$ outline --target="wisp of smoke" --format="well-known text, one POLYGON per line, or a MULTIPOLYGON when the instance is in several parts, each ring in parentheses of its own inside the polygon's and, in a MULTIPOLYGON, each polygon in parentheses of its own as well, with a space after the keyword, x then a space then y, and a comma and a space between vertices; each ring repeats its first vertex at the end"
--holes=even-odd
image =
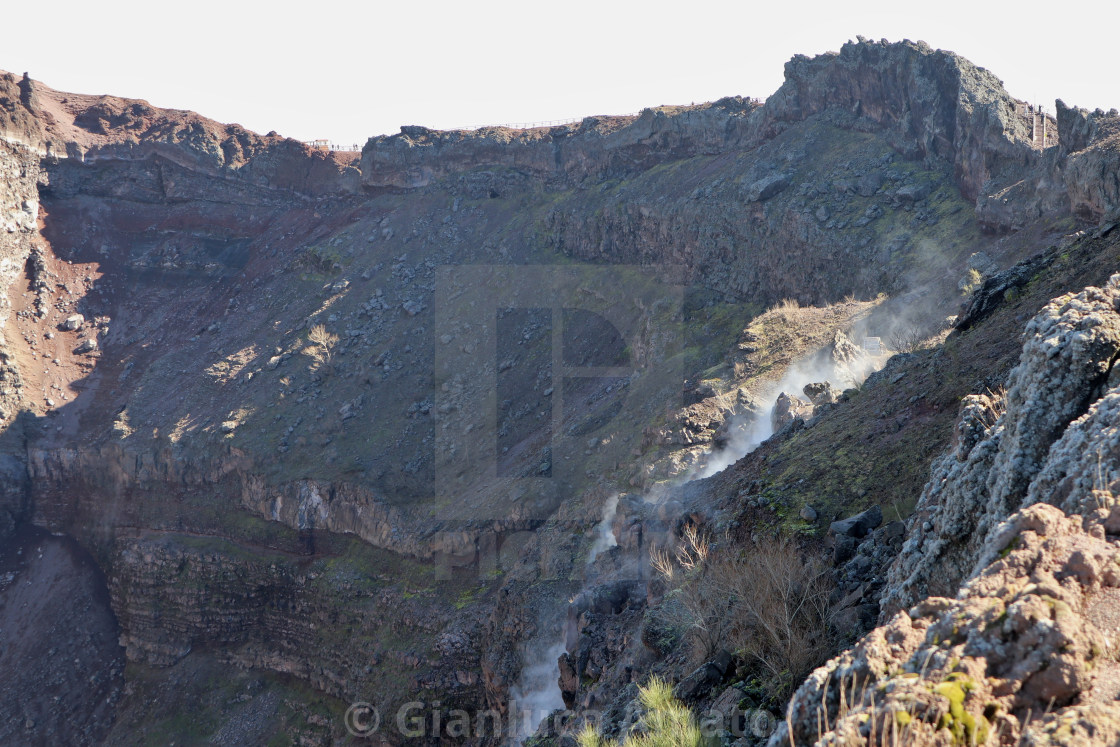
MULTIPOLYGON (((562 642, 545 649, 526 649, 523 669, 518 683, 511 691, 511 699, 520 713, 532 711, 531 724, 538 724, 553 711, 565 707, 558 682, 559 673, 557 661, 565 650, 562 642)), ((619 498, 617 493, 611 495, 603 505, 600 522, 595 526, 595 537, 587 561, 589 566, 601 552, 618 545, 611 528, 618 508, 619 498)), ((512 744, 519 745, 530 735, 515 733, 512 744)), ((525 729, 524 724, 519 724, 518 729, 525 729)))
POLYGON ((595 539, 590 551, 587 563, 591 564, 601 552, 618 545, 613 532, 612 524, 616 514, 619 500, 618 494, 614 494, 604 503, 601 520, 597 525, 595 531, 595 539))
POLYGON ((733 422, 729 430, 730 436, 723 450, 708 453, 705 461, 688 476, 687 480, 701 479, 715 475, 748 454, 773 435, 771 413, 778 397, 782 392, 802 397, 805 384, 828 381, 840 390, 861 384, 869 374, 881 367, 881 363, 871 358, 866 358, 866 364, 855 369, 835 362, 830 354, 830 348, 824 348, 793 363, 778 382, 766 388, 761 399, 770 405, 762 413, 745 422, 733 422))
POLYGON ((525 664, 518 682, 510 691, 511 702, 510 713, 524 714, 531 711, 530 719, 518 718, 511 720, 511 744, 516 746, 522 744, 532 733, 527 733, 554 711, 565 707, 558 680, 558 660, 565 650, 562 643, 558 642, 547 649, 527 648, 524 657, 525 664))
MULTIPOLYGON (((805 384, 828 381, 840 389, 858 385, 882 364, 868 357, 867 364, 856 369, 834 362, 830 348, 825 348, 792 364, 780 381, 766 389, 762 399, 771 405, 764 413, 744 423, 732 423, 730 440, 723 450, 709 454, 705 464, 687 476, 686 481, 708 477, 717 473, 744 456, 772 435, 771 412, 778 396, 783 392, 801 396, 805 384)), ((565 650, 562 642, 545 649, 526 649, 521 677, 510 695, 520 712, 532 709, 532 722, 537 725, 553 711, 564 707, 558 680, 559 674, 557 660, 565 650)), ((617 544, 611 527, 617 511, 619 496, 615 493, 605 502, 588 560, 588 565, 602 552, 617 544)), ((529 735, 518 732, 514 735, 512 744, 520 746, 529 735)))

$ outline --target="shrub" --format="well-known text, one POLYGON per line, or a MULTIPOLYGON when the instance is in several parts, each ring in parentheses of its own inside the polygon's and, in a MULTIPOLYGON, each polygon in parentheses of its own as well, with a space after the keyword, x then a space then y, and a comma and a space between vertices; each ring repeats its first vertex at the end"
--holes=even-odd
POLYGON ((829 598, 833 585, 829 566, 819 557, 803 554, 790 539, 764 539, 743 550, 732 548, 715 549, 697 529, 688 529, 673 556, 665 552, 654 554, 652 563, 671 589, 662 608, 680 610, 699 659, 707 658, 720 649, 727 649, 755 666, 767 692, 775 699, 783 699, 816 667, 834 653, 839 641, 833 629, 829 598))
POLYGON ((900 325, 891 332, 887 341, 888 347, 898 353, 910 353, 920 349, 927 336, 919 325, 900 325))
POLYGON ((699 747, 702 741, 702 733, 692 712, 682 703, 673 697, 672 687, 667 681, 655 676, 644 686, 639 688, 639 699, 645 711, 634 733, 624 738, 621 743, 602 738, 592 724, 587 724, 577 738, 579 747, 699 747))
POLYGON ((308 334, 309 345, 300 352, 312 359, 310 367, 313 372, 317 371, 330 372, 333 349, 339 339, 337 335, 328 332, 323 324, 319 324, 312 327, 308 334))

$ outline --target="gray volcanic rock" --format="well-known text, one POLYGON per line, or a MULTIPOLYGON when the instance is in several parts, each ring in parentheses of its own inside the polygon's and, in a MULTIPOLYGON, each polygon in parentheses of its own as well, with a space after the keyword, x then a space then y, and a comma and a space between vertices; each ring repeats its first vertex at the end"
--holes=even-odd
POLYGON ((884 733, 900 729, 905 744, 984 743, 991 738, 1007 744, 1107 744, 1120 732, 1114 635, 1120 609, 1120 552, 1113 539, 1120 530, 1120 453, 1115 436, 1120 414, 1120 377, 1114 368, 1120 348, 1120 274, 1103 286, 1053 299, 1028 325, 1022 357, 1011 377, 1006 399, 978 394, 964 400, 954 449, 938 460, 911 523, 911 536, 888 573, 880 625, 852 648, 813 673, 792 698, 788 720, 770 740, 771 747, 825 739, 838 744, 858 743, 869 728, 884 733), (1016 714, 1042 714, 1026 724, 1016 714))
POLYGON ((1008 294, 1013 294, 1026 285, 1031 279, 1051 265, 1060 255, 1060 250, 1056 247, 1052 247, 1028 258, 1001 272, 997 272, 984 280, 980 288, 971 295, 963 306, 953 325, 958 330, 968 330, 990 314, 1004 301, 1008 294))
MULTIPOLYGON (((1045 474, 1045 486, 1063 482, 1069 495, 1065 500, 1076 502, 1083 498, 1084 487, 1076 493, 1063 481, 1066 472, 1083 473, 1087 467, 1069 464, 1071 454, 1056 445, 1067 438, 1085 440, 1084 426, 1067 430, 1071 422, 1088 411, 1100 394, 1120 346, 1120 276, 1115 276, 1105 288, 1093 288, 1052 301, 1027 325, 1027 338, 1018 367, 1011 374, 1005 403, 995 403, 986 397, 968 398, 963 405, 956 450, 938 459, 911 524, 914 530, 888 576, 888 591, 884 599, 884 618, 930 595, 948 595, 969 575, 978 560, 980 549, 994 527, 1017 508, 1043 498, 1046 490, 1032 486, 1037 476, 1045 474), (1007 409, 996 421, 996 407, 1007 409)), ((1093 406, 1111 412, 1109 397, 1093 406)))
POLYGON ((1021 165, 1028 156, 1029 128, 1015 115, 1016 103, 1006 92, 995 75, 950 52, 934 50, 923 42, 877 43, 860 39, 860 43, 846 43, 839 52, 814 57, 796 56, 786 65, 786 83, 768 100, 765 110, 771 131, 829 109, 848 113, 851 124, 859 129, 862 121, 886 128, 895 147, 908 157, 940 157, 953 162, 955 176, 963 193, 973 200, 980 194, 985 182, 1010 164, 1021 165))
POLYGON ((830 382, 816 382, 808 384, 803 387, 803 391, 815 407, 825 405, 834 404, 839 399, 840 393, 832 386, 830 382))
POLYGON ((882 523, 883 517, 881 509, 878 505, 852 517, 832 522, 829 528, 830 533, 842 536, 848 536, 856 538, 862 538, 882 523))
POLYGON ((1071 211, 1097 221, 1120 208, 1120 173, 1117 168, 1117 160, 1120 155, 1120 118, 1115 109, 1107 113, 1098 109, 1094 112, 1068 106, 1059 99, 1057 105, 1060 153, 1064 161, 1061 167, 1061 176, 1069 196, 1071 211))
MULTIPOLYGON (((636 173, 664 160, 741 149, 752 150, 801 122, 820 117, 848 130, 881 132, 895 150, 908 159, 937 159, 947 162, 965 199, 975 202, 979 219, 987 226, 1003 231, 1044 216, 1074 212, 1096 221, 1117 204, 1115 115, 1072 109, 1059 102, 1057 120, 1046 118, 1051 136, 1044 151, 1033 148, 1033 118, 1026 104, 1008 95, 996 75, 951 52, 933 49, 923 42, 879 43, 863 39, 843 45, 840 51, 811 58, 799 54, 786 64, 784 85, 762 104, 736 97, 698 106, 645 109, 639 116, 589 117, 576 124, 520 130, 492 126, 472 131, 438 131, 416 126, 402 127, 400 134, 370 138, 362 153, 362 182, 369 187, 421 188, 473 169, 490 184, 489 197, 501 194, 499 173, 482 169, 514 169, 521 177, 553 184, 636 173)), ((788 186, 790 174, 777 173, 756 177, 744 194, 748 202, 765 201, 788 186)), ((930 184, 910 183, 894 186, 894 196, 902 202, 921 202, 931 193, 930 184)), ((868 197, 884 185, 881 173, 851 181, 851 190, 868 197)), ((827 220, 828 208, 822 205, 813 212, 827 220)))
POLYGON ((632 173, 672 158, 723 151, 742 142, 750 130, 751 114, 759 109, 759 104, 740 97, 728 97, 712 103, 686 107, 662 107, 643 110, 639 115, 587 117, 577 123, 528 129, 514 129, 498 126, 469 130, 440 131, 418 126, 402 126, 400 134, 370 138, 362 151, 362 183, 371 187, 421 188, 457 172, 496 167, 512 168, 539 180, 581 180, 591 177, 632 173))
MULTIPOLYGON (((1114 650, 1094 621, 1107 605, 1115 606, 1120 583, 1120 550, 1105 538, 1105 527, 1096 517, 1083 529, 1081 516, 1068 516, 1050 505, 1036 505, 1015 513, 986 544, 984 565, 955 598, 928 597, 907 612, 899 612, 853 647, 814 672, 792 698, 788 720, 769 741, 770 746, 817 743, 821 737, 835 744, 862 744, 861 727, 887 734, 900 729, 906 745, 983 744, 989 735, 1003 743, 1051 743, 1042 738, 1060 723, 1090 719, 1092 740, 1074 744, 1108 744, 1103 737, 1117 732, 1120 710, 1116 705, 1088 706, 1088 702, 1111 700, 1108 679, 1119 667, 1107 655, 1114 650), (1047 714, 1024 730, 1015 714, 1047 714), (820 724, 829 724, 822 736, 820 724)), ((1120 512, 1114 505, 1107 513, 1109 518, 1120 512)))
POLYGON ((777 397, 771 413, 771 421, 772 429, 776 432, 798 420, 806 420, 813 416, 813 405, 801 399, 795 395, 791 395, 784 392, 777 397))

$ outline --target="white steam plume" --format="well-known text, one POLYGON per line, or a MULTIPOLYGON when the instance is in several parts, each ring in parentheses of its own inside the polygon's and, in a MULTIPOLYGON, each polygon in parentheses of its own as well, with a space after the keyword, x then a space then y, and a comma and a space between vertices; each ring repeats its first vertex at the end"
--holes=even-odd
POLYGON ((518 682, 510 691, 511 702, 510 707, 510 744, 516 747, 522 744, 552 712, 565 707, 559 684, 558 658, 566 651, 562 642, 558 642, 545 649, 527 647, 524 653, 524 665, 518 682))
POLYGON ((854 368, 833 360, 831 346, 807 356, 793 363, 778 382, 765 388, 761 399, 770 405, 761 413, 745 422, 732 423, 729 431, 730 435, 724 448, 718 451, 709 452, 703 462, 687 479, 691 480, 709 477, 716 474, 748 454, 773 435, 771 414, 778 395, 785 393, 804 398, 803 389, 807 384, 827 381, 840 390, 861 384, 868 375, 882 366, 882 359, 865 357, 865 364, 854 368))
POLYGON ((617 510, 619 498, 618 494, 614 494, 604 503, 601 520, 597 525, 595 531, 595 539, 590 551, 587 563, 592 563, 599 553, 617 545, 612 526, 617 510))
MULTIPOLYGON (((782 391, 802 397, 805 384, 828 381, 840 390, 860 384, 871 372, 881 367, 880 359, 866 358, 867 364, 854 370, 833 360, 831 345, 792 364, 780 381, 764 390, 763 400, 772 404, 762 414, 744 423, 733 424, 727 445, 722 451, 709 453, 705 464, 688 476, 685 481, 711 476, 743 457, 772 435, 771 414, 774 402, 782 391)), ((526 649, 521 677, 511 692, 511 698, 521 714, 532 709, 531 719, 520 719, 511 744, 520 746, 535 727, 555 710, 565 708, 558 682, 559 675, 558 658, 566 650, 562 642, 545 649, 526 649)), ((588 560, 588 565, 602 552, 617 544, 611 526, 617 511, 619 496, 615 493, 605 502, 588 560)))

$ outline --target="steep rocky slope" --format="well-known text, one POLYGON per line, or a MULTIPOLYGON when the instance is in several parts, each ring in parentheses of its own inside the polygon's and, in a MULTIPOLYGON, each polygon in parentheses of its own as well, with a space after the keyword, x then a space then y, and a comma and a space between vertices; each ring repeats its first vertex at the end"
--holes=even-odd
MULTIPOLYGON (((667 483, 739 457, 737 433, 752 415, 768 416, 769 397, 789 368, 843 337, 939 330, 967 287, 1068 235, 1069 251, 1113 251, 1073 234, 1107 220, 1117 206, 1114 115, 1060 108, 1050 148, 1034 149, 1029 116, 986 70, 922 44, 861 42, 820 58, 791 60, 784 86, 764 103, 738 98, 545 129, 438 132, 416 127, 367 143, 361 157, 311 151, 298 143, 140 102, 57 92, 29 79, 0 75, 2 341, 0 537, 27 523, 77 539, 101 569, 128 666, 124 699, 89 728, 113 743, 148 743, 180 730, 197 741, 235 732, 325 743, 344 736, 347 703, 368 699, 388 714, 406 700, 505 710, 534 654, 558 643, 571 597, 587 607, 585 680, 564 690, 581 707, 633 697, 625 685, 655 667, 678 679, 688 657, 640 650, 642 621, 661 593, 648 576, 648 546, 722 505, 741 536, 779 525, 809 533, 836 513, 897 502, 947 441, 954 403, 974 376, 1000 377, 1006 349, 981 364, 941 346, 945 370, 960 374, 891 431, 872 408, 905 393, 931 351, 893 361, 875 383, 826 408, 807 430, 792 426, 724 474, 677 489, 667 483), (235 666, 249 673, 236 703, 210 697, 204 716, 185 725, 170 692, 235 666), (844 429, 862 453, 823 460, 811 441, 844 429), (909 438, 900 470, 873 464, 901 438, 909 438), (796 518, 812 492, 821 521, 796 518), (618 549, 591 550, 606 535, 618 549)), ((1042 289, 1036 283, 968 318, 995 338, 1042 289)), ((25 742, 45 742, 47 732, 20 725, 25 742)))
POLYGON ((912 523, 911 535, 887 574, 883 624, 851 650, 814 673, 793 698, 789 722, 770 743, 858 743, 901 731, 906 744, 985 742, 1040 744, 1111 743, 1117 736, 1117 661, 1113 641, 1117 617, 1116 482, 1116 407, 1120 394, 1115 365, 1120 346, 1120 275, 1105 286, 1055 298, 1029 323, 1020 363, 1010 374, 1006 396, 971 395, 964 400, 954 449, 937 461, 912 523))

